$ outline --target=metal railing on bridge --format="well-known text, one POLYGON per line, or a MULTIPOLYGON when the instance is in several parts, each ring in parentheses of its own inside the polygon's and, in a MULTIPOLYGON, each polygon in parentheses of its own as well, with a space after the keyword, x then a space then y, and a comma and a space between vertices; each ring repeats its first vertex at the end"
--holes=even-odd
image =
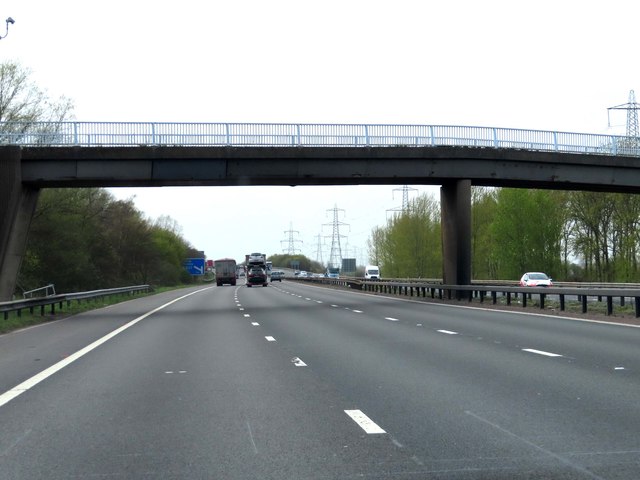
POLYGON ((122 122, 0 122, 0 144, 31 146, 214 146, 349 147, 412 146, 416 147, 455 146, 520 149, 568 153, 631 156, 640 157, 640 140, 633 137, 534 130, 469 126, 354 124, 214 123, 122 122))

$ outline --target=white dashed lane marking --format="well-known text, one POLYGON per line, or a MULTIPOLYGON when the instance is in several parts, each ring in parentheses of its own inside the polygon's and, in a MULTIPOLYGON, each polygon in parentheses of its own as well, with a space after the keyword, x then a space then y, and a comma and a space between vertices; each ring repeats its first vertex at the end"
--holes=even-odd
POLYGON ((345 413, 349 416, 368 434, 376 434, 387 433, 374 422, 366 415, 360 410, 345 410, 345 413))
POLYGON ((391 321, 395 322, 399 321, 399 319, 392 317, 385 317, 385 319, 391 321))
POLYGON ((265 339, 270 342, 274 342, 276 341, 274 337, 270 336, 265 336, 265 339))
POLYGON ((550 357, 561 357, 564 355, 543 351, 542 351, 534 349, 522 349, 522 351, 550 357))
POLYGON ((458 335, 458 332, 451 331, 445 330, 437 330, 437 332, 449 335, 458 335))

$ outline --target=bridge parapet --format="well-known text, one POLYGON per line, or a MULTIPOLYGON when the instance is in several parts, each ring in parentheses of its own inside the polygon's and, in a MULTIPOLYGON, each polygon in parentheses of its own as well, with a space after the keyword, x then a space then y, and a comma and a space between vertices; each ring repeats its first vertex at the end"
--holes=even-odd
POLYGON ((418 147, 441 146, 462 146, 492 148, 519 149, 568 153, 640 157, 640 139, 621 136, 473 126, 355 124, 218 123, 122 122, 0 122, 0 144, 27 146, 202 146, 349 147, 412 146, 418 147))

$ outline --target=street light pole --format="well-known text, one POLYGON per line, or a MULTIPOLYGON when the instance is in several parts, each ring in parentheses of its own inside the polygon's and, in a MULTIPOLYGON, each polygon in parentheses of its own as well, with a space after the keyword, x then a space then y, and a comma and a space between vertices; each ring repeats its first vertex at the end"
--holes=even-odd
POLYGON ((8 17, 6 20, 6 30, 4 35, 0 36, 0 40, 1 39, 5 38, 8 34, 9 23, 10 24, 14 24, 15 22, 13 18, 12 17, 8 17))

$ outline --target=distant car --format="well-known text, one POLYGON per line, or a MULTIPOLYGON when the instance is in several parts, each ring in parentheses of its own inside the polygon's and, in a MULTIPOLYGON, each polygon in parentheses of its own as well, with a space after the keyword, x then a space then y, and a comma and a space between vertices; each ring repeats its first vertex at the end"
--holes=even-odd
POLYGON ((271 281, 281 281, 284 276, 284 272, 283 271, 273 270, 271 273, 271 281))
POLYGON ((264 254, 260 253, 251 253, 248 258, 248 262, 247 262, 249 266, 256 265, 265 265, 266 267, 266 257, 264 254))
POLYGON ((266 271, 262 268, 258 267, 253 267, 249 269, 246 279, 246 284, 249 288, 254 285, 261 285, 266 287, 268 284, 267 279, 267 275, 266 271))
POLYGON ((535 287, 547 287, 552 286, 552 279, 548 277, 545 273, 539 272, 526 272, 521 278, 519 282, 520 286, 535 287))

